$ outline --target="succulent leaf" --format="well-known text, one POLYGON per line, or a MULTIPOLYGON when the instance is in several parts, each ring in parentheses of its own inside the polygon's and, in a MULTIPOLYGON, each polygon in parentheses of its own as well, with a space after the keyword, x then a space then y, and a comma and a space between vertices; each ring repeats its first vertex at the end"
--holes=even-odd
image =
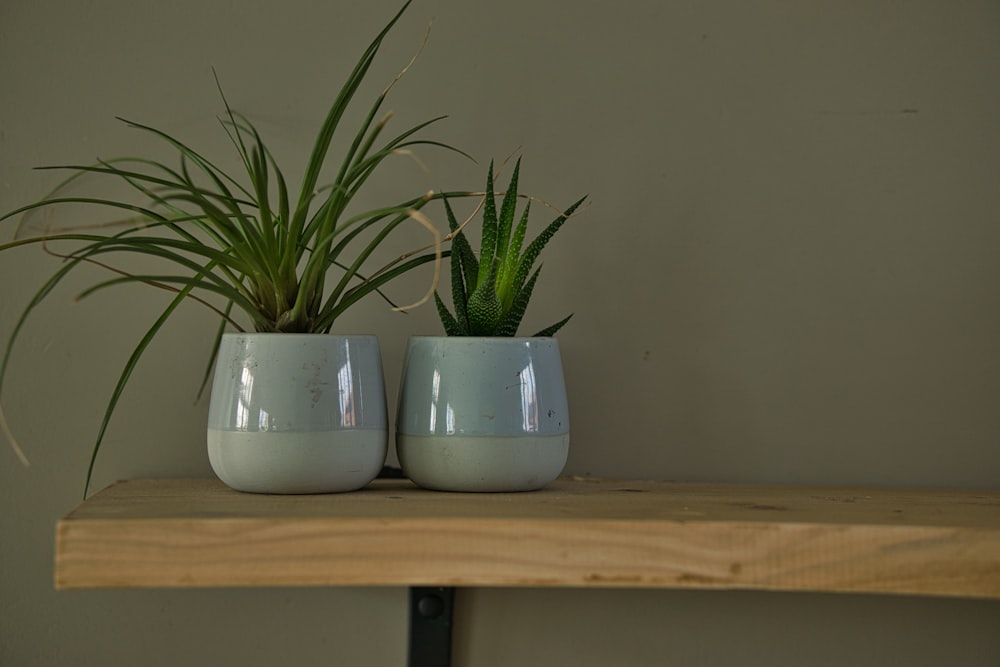
POLYGON ((496 248, 496 257, 498 261, 498 274, 497 278, 498 296, 503 303, 507 300, 503 287, 506 283, 505 278, 508 268, 508 262, 509 250, 513 221, 516 211, 520 158, 516 163, 510 181, 503 198, 499 215, 496 248))
POLYGON ((510 242, 506 258, 506 267, 503 280, 498 287, 498 291, 505 309, 510 309, 515 296, 521 288, 523 284, 515 284, 514 281, 517 275, 517 267, 520 259, 520 255, 526 233, 531 201, 526 202, 523 214, 510 242))
MULTIPOLYGON (((459 231, 452 242, 452 250, 450 266, 451 278, 452 299, 455 310, 454 318, 459 329, 467 332, 468 328, 467 303, 470 290, 475 288, 474 284, 470 282, 475 276, 478 270, 478 266, 472 267, 470 263, 477 264, 472 249, 463 233, 459 231)), ((444 201, 450 229, 454 234, 458 229, 458 223, 447 197, 444 201)))
POLYGON ((586 200, 584 196, 568 208, 554 220, 529 244, 520 260, 517 273, 514 280, 514 284, 522 284, 527 277, 535 261, 545 246, 575 210, 586 200))
MULTIPOLYGON (((494 163, 490 162, 482 215, 482 237, 478 262, 464 234, 458 230, 459 225, 447 199, 443 197, 453 238, 451 251, 452 291, 455 307, 455 316, 450 313, 436 294, 440 318, 447 334, 458 335, 512 337, 516 336, 540 273, 540 266, 531 273, 535 261, 548 242, 587 197, 581 198, 549 224, 523 251, 531 206, 530 197, 518 222, 514 227, 517 206, 520 163, 518 158, 498 214, 494 184, 494 163)), ((540 336, 550 336, 568 321, 569 316, 536 334, 540 336)))
POLYGON ((486 280, 480 283, 469 297, 467 309, 469 328, 469 334, 475 336, 490 336, 495 335, 496 327, 502 316, 502 307, 496 293, 495 285, 496 277, 496 261, 491 264, 486 280))
POLYGON ((558 322, 534 334, 534 337, 551 337, 560 329, 572 318, 573 314, 569 315, 558 322))
POLYGON ((540 271, 542 267, 539 267, 523 287, 518 292, 497 327, 496 335, 501 336, 515 336, 525 312, 540 271))
POLYGON ((477 287, 483 283, 494 268, 492 264, 496 254, 498 224, 493 181, 493 164, 491 161, 487 179, 485 200, 483 212, 483 222, 478 275, 476 282, 477 287))
POLYGON ((435 291, 434 296, 439 316, 446 331, 446 335, 451 336, 459 336, 468 335, 468 331, 467 327, 462 327, 453 315, 448 310, 437 291, 435 291))

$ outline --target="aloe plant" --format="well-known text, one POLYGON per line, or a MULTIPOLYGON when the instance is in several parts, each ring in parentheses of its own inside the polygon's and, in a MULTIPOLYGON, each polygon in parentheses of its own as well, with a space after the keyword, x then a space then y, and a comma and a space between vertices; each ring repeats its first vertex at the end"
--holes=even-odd
MULTIPOLYGON (((219 85, 225 112, 220 120, 246 172, 243 179, 229 175, 202 154, 165 131, 122 119, 128 126, 152 134, 173 148, 180 159, 175 167, 146 158, 111 158, 91 164, 47 167, 71 172, 64 185, 87 174, 125 184, 145 205, 119 199, 62 195, 62 186, 50 196, 0 216, 0 222, 37 209, 74 203, 108 208, 118 216, 98 225, 83 225, 56 233, 35 235, 0 244, 0 251, 40 243, 52 254, 51 242, 73 242, 76 249, 60 255, 65 260, 28 303, 15 325, 0 360, 0 388, 16 340, 29 314, 76 268, 89 264, 109 269, 111 276, 84 290, 81 297, 120 284, 140 283, 173 293, 173 298, 135 347, 119 377, 101 422, 87 473, 87 486, 111 416, 136 364, 160 329, 182 302, 192 299, 213 309, 221 321, 215 336, 216 345, 227 325, 242 332, 245 326, 236 313, 242 312, 252 329, 261 332, 329 332, 339 316, 364 296, 380 291, 389 281, 424 263, 441 260, 441 246, 402 254, 396 260, 369 272, 364 266, 393 230, 410 218, 427 223, 419 209, 443 194, 423 194, 363 212, 349 212, 348 207, 384 160, 419 144, 461 152, 441 142, 417 138, 419 132, 444 117, 428 120, 387 139, 383 135, 389 116, 377 117, 394 81, 375 98, 339 161, 331 181, 321 184, 334 137, 340 134, 341 123, 383 41, 410 4, 409 0, 370 43, 338 92, 317 135, 299 187, 293 192, 253 123, 230 107, 219 85), (110 258, 123 255, 152 257, 170 268, 153 273, 133 273, 112 266, 110 258)), ((0 426, 24 461, 23 455, 0 410, 0 426)), ((213 364, 209 361, 202 388, 213 364)))
MULTIPOLYGON (((444 201, 452 239, 450 259, 452 297, 455 313, 450 312, 436 290, 435 299, 439 315, 448 336, 515 337, 526 310, 541 269, 531 270, 543 248, 587 197, 579 199, 556 218, 525 247, 527 227, 532 199, 528 199, 517 225, 513 224, 516 216, 520 162, 518 158, 498 212, 494 187, 494 164, 490 164, 483 207, 481 249, 477 259, 446 197, 444 201)), ((538 336, 552 336, 572 318, 572 314, 534 334, 538 336)))

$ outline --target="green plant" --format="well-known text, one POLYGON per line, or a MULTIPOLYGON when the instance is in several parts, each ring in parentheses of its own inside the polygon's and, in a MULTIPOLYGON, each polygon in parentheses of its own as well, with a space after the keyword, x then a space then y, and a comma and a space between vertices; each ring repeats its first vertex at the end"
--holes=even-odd
MULTIPOLYGON (((455 313, 450 312, 436 290, 435 297, 439 315, 448 336, 515 336, 525 312, 540 271, 541 265, 531 273, 534 263, 547 243, 586 198, 581 198, 557 217, 532 241, 524 248, 531 201, 527 201, 517 226, 513 224, 517 207, 520 158, 516 164, 498 213, 495 201, 493 163, 489 168, 484 202, 481 247, 478 261, 445 196, 444 201, 452 238, 450 259, 452 299, 455 313)), ((571 318, 572 314, 538 332, 534 336, 552 336, 571 318)))
MULTIPOLYGON (((298 192, 291 192, 280 169, 251 120, 233 110, 219 87, 226 113, 220 120, 245 170, 245 181, 229 175, 200 153, 162 130, 121 119, 130 127, 151 133, 168 144, 180 157, 175 167, 150 159, 129 157, 97 161, 93 164, 43 168, 68 170, 73 174, 48 197, 1 216, 0 222, 39 208, 68 204, 96 205, 124 212, 126 217, 57 233, 36 235, 0 244, 0 251, 37 243, 65 260, 28 303, 16 323, 0 360, 0 387, 8 366, 12 349, 27 317, 75 267, 94 264, 114 274, 84 290, 81 298, 115 285, 140 283, 171 292, 174 296, 134 349, 120 375, 107 406, 91 456, 87 485, 110 419, 135 366, 161 328, 182 302, 192 299, 212 309, 220 317, 216 345, 227 325, 244 330, 233 311, 243 312, 251 328, 260 332, 328 332, 344 310, 412 268, 442 258, 440 238, 432 251, 414 250, 369 273, 362 267, 391 232, 409 218, 429 225, 419 209, 442 194, 427 193, 369 211, 349 212, 348 206, 385 159, 420 144, 462 152, 438 141, 416 138, 417 133, 443 117, 423 122, 387 140, 381 138, 390 114, 376 119, 388 92, 409 66, 375 98, 328 184, 320 184, 334 137, 384 38, 409 5, 408 0, 365 50, 335 98, 315 140, 298 192), (65 185, 86 174, 122 183, 148 203, 82 196, 59 196, 65 185), (168 268, 154 273, 135 273, 110 265, 108 256, 144 256, 168 268), (76 249, 62 254, 51 249, 52 242, 73 242, 76 249)), ((26 461, 0 410, 0 425, 22 460, 26 461)), ((212 365, 210 360, 202 385, 203 390, 212 365)))

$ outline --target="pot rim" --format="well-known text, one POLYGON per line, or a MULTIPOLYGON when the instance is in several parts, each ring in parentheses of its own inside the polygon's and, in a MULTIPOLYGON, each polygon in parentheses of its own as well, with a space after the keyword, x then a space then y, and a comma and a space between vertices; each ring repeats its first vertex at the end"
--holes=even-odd
POLYGON ((502 336, 458 336, 414 334, 409 336, 409 340, 425 340, 442 341, 446 340, 470 342, 489 342, 500 343, 507 342, 518 343, 538 341, 547 341, 558 342, 557 338, 553 336, 516 336, 512 337, 502 336))
POLYGON ((280 337, 285 339, 300 338, 315 338, 319 337, 349 339, 364 339, 379 338, 374 334, 360 334, 312 333, 276 332, 261 332, 252 331, 248 332, 223 332, 222 337, 280 337))

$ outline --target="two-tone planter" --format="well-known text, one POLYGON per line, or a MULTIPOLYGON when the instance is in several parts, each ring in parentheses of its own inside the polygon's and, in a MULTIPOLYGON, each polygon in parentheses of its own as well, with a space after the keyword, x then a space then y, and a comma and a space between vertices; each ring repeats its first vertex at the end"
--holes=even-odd
POLYGON ((438 490, 492 492, 536 490, 557 478, 566 463, 569 443, 569 414, 559 347, 556 338, 412 337, 409 341, 400 391, 395 444, 404 474, 421 487, 438 490))
POLYGON ((361 489, 377 476, 384 464, 388 445, 388 426, 385 387, 378 341, 375 336, 341 336, 317 334, 224 334, 218 351, 209 412, 208 447, 210 463, 217 476, 230 487, 240 491, 289 494, 341 492, 361 489))

